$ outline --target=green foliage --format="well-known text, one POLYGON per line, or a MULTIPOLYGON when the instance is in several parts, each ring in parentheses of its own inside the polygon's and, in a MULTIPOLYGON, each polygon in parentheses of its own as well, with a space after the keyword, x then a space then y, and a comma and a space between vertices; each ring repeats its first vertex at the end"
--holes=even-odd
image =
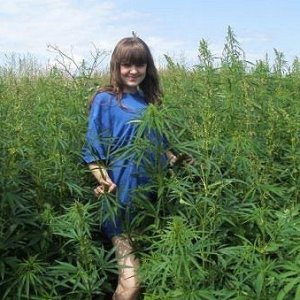
MULTIPOLYGON (((134 202, 137 212, 128 229, 142 263, 140 271, 144 299, 262 299, 298 299, 300 294, 300 262, 299 258, 300 224, 299 217, 300 151, 299 61, 297 57, 289 68, 283 54, 276 50, 273 66, 267 59, 251 63, 246 61, 244 52, 230 27, 221 58, 215 58, 204 39, 199 43, 199 64, 191 69, 174 62, 166 55, 167 68, 160 72, 164 93, 163 106, 150 106, 141 120, 135 120, 138 131, 133 145, 120 151, 120 155, 136 155, 137 162, 145 161, 152 180, 137 191, 134 202), (193 156, 194 164, 183 163, 172 168, 163 168, 159 162, 164 145, 150 143, 148 137, 152 132, 158 137, 165 136, 173 153, 193 156), (147 159, 148 153, 152 153, 156 163, 147 159)), ((111 194, 95 200, 92 190, 94 184, 80 157, 87 122, 87 101, 95 87, 106 79, 105 74, 99 77, 89 68, 85 71, 83 63, 80 67, 80 76, 66 76, 66 71, 55 67, 43 71, 32 58, 18 59, 13 56, 8 64, 0 68, 1 133, 0 140, 1 204, 0 215, 0 294, 3 299, 104 299, 104 295, 113 290, 117 269, 113 250, 99 233, 101 223, 108 218, 113 218, 118 209, 114 198, 111 194)), ((67 57, 60 53, 61 60, 67 57)))

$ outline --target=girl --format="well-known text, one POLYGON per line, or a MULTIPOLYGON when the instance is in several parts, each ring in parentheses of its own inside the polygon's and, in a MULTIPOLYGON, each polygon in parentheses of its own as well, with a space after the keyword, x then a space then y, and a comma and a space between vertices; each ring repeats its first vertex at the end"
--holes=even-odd
MULTIPOLYGON (((146 43, 138 37, 129 37, 119 41, 112 54, 110 65, 110 86, 99 90, 93 98, 91 102, 88 128, 86 137, 87 141, 83 149, 83 159, 98 182, 98 186, 94 189, 95 195, 99 196, 106 192, 116 194, 119 203, 122 208, 114 221, 105 221, 102 227, 103 232, 111 239, 116 251, 116 256, 120 267, 118 284, 112 299, 136 299, 138 295, 139 285, 136 273, 140 263, 133 253, 133 249, 128 236, 124 231, 123 219, 125 210, 129 209, 132 201, 132 194, 138 186, 146 183, 148 179, 144 172, 143 166, 137 166, 134 160, 134 156, 119 158, 114 155, 116 151, 131 144, 134 140, 136 129, 135 123, 130 121, 140 118, 148 104, 159 104, 162 96, 157 72, 149 49, 146 43)), ((171 164, 175 164, 177 157, 169 151, 165 152, 171 164)))

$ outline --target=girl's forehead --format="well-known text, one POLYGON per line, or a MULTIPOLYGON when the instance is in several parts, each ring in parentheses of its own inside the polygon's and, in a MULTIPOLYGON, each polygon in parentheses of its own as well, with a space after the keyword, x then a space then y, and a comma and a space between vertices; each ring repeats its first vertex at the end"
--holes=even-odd
POLYGON ((121 50, 119 54, 118 61, 121 63, 129 63, 133 64, 140 63, 147 63, 148 59, 148 55, 146 50, 140 47, 125 47, 125 48, 121 50))

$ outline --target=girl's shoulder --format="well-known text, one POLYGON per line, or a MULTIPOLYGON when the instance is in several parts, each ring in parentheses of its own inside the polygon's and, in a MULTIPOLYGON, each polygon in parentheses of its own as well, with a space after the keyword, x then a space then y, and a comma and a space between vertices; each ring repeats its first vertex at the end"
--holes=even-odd
POLYGON ((111 104, 115 99, 116 97, 114 93, 107 91, 98 91, 94 96, 92 102, 92 104, 101 105, 107 104, 111 104))

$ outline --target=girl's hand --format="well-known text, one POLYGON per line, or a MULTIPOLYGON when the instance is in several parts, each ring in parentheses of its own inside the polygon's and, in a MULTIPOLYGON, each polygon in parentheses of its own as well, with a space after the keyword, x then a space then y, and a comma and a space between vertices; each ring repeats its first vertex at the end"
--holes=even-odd
POLYGON ((101 183, 94 189, 94 193, 96 197, 98 197, 107 192, 110 193, 116 190, 117 186, 110 178, 110 177, 107 176, 105 179, 101 179, 101 183))
POLYGON ((166 152, 167 159, 168 157, 168 162, 171 167, 174 167, 172 166, 176 163, 177 159, 177 156, 172 153, 172 151, 168 150, 166 152))
POLYGON ((179 165, 183 163, 190 164, 194 164, 195 162, 194 158, 192 156, 185 154, 180 154, 176 156, 174 155, 175 158, 172 160, 170 160, 170 163, 171 167, 179 165))
POLYGON ((88 165, 88 166, 95 178, 98 182, 99 184, 94 190, 94 194, 98 197, 107 192, 110 193, 116 190, 117 185, 111 180, 105 167, 99 162, 94 162, 89 164, 88 165))
POLYGON ((172 154, 173 155, 170 155, 169 159, 169 163, 172 168, 176 163, 178 159, 178 157, 177 156, 172 154))

